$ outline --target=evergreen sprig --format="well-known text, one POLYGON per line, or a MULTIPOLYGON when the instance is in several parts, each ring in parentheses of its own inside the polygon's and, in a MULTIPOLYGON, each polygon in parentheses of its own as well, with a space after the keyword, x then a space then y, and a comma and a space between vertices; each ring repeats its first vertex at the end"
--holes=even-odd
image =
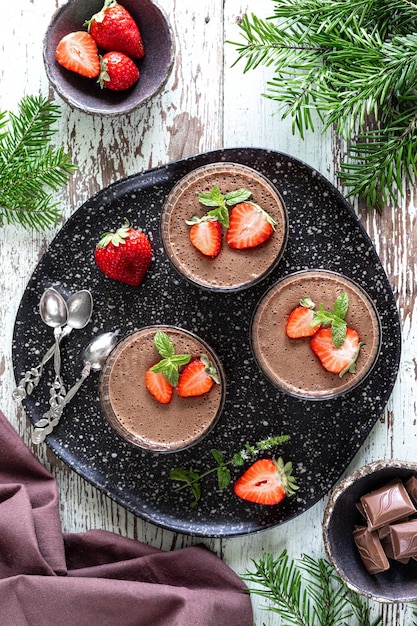
POLYGON ((417 89, 417 4, 408 0, 274 0, 274 11, 270 18, 260 19, 253 14, 243 16, 240 26, 244 42, 230 42, 237 50, 237 62, 245 60, 244 73, 261 65, 274 67, 274 74, 263 95, 279 103, 283 119, 291 117, 294 131, 304 138, 307 131, 314 131, 314 110, 323 123, 325 132, 332 125, 347 143, 347 161, 342 164, 338 175, 350 194, 365 200, 368 207, 380 208, 390 200, 394 202, 403 191, 405 181, 415 182, 417 175, 417 89))
MULTIPOLYGON (((368 599, 349 589, 338 575, 331 564, 324 558, 314 559, 306 554, 300 559, 290 559, 285 549, 277 558, 270 553, 266 553, 258 560, 251 559, 255 571, 248 570, 241 578, 248 583, 249 592, 269 601, 263 608, 279 615, 286 626, 347 626, 347 623, 358 626, 384 626, 382 614, 372 620, 370 603, 368 599)), ((411 603, 412 616, 417 617, 417 606, 411 603)), ((413 626, 417 624, 414 620, 413 626)))
POLYGON ((53 202, 52 193, 67 183, 76 166, 71 163, 69 156, 62 147, 52 148, 51 139, 56 132, 53 124, 60 118, 60 109, 47 98, 41 95, 39 96, 26 96, 20 101, 17 114, 5 111, 0 113, 0 225, 13 224, 38 230, 44 230, 57 223, 61 216, 57 203, 53 202))

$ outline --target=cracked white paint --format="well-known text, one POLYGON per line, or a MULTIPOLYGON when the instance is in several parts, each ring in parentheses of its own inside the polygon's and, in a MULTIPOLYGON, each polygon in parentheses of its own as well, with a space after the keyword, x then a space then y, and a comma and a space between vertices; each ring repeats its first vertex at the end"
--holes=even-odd
MULTIPOLYGON (((275 149, 296 157, 314 167, 336 185, 335 172, 344 150, 331 131, 322 136, 320 126, 303 141, 292 135, 290 121, 281 122, 274 102, 260 96, 273 70, 263 68, 243 74, 243 64, 231 67, 236 58, 234 48, 222 42, 239 38, 237 21, 244 11, 255 11, 258 17, 272 15, 272 0, 258 0, 255 6, 235 0, 201 0, 192 3, 181 0, 157 0, 171 21, 176 45, 176 57, 172 73, 161 94, 145 106, 125 117, 100 120, 71 110, 56 97, 48 85, 42 62, 42 39, 51 15, 65 0, 14 0, 4 4, 0 26, 0 110, 14 110, 19 99, 26 94, 48 93, 62 105, 63 114, 56 141, 69 149, 79 168, 68 187, 56 194, 63 208, 64 220, 99 189, 122 177, 193 154, 222 147, 250 146, 275 149), (17 43, 16 32, 23 45, 17 43)), ((396 207, 387 207, 381 216, 360 209, 359 214, 381 259, 396 295, 403 328, 403 354, 398 380, 385 412, 348 468, 348 472, 369 461, 391 456, 414 460, 417 447, 416 405, 417 339, 416 282, 417 210, 415 190, 410 190, 396 207)), ((57 230, 42 234, 4 227, 0 231, 1 270, 0 275, 0 407, 28 443, 30 438, 25 416, 10 397, 14 384, 11 357, 11 345, 15 313, 30 275, 57 230)), ((57 478, 61 497, 61 516, 64 530, 77 532, 96 527, 116 531, 164 549, 178 548, 201 541, 162 530, 135 517, 113 502, 57 460, 45 445, 35 452, 57 478)), ((321 534, 321 520, 326 498, 297 519, 281 527, 248 537, 225 539, 204 539, 204 543, 219 554, 239 573, 244 573, 263 550, 278 553, 285 548, 297 558, 304 552, 316 557, 324 556, 321 534)), ((386 623, 406 626, 403 607, 389 606, 383 608, 386 623)), ((255 621, 270 626, 278 625, 277 616, 259 609, 263 603, 254 598, 255 621)))

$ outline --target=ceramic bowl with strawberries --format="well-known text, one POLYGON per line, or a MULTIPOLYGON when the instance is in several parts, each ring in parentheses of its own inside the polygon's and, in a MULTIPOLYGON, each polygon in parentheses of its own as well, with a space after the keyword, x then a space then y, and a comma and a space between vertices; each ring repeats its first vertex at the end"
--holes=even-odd
POLYGON ((323 538, 327 555, 339 575, 349 588, 358 593, 380 602, 397 602, 405 603, 417 601, 417 462, 390 459, 372 462, 358 469, 343 479, 332 493, 325 510, 323 521, 323 538))
POLYGON ((92 115, 111 116, 126 114, 144 104, 161 91, 169 76, 174 61, 174 44, 170 25, 161 9, 149 0, 123 0, 119 3, 115 0, 71 0, 54 13, 44 38, 43 57, 48 79, 61 98, 73 108, 92 115))

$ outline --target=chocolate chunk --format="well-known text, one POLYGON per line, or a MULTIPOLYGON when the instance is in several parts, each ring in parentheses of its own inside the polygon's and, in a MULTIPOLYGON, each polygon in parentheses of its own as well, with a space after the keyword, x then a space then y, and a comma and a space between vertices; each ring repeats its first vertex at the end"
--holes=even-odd
POLYGON ((381 541, 386 537, 390 535, 390 526, 387 524, 377 530, 379 538, 381 539, 381 541))
POLYGON ((389 562, 380 542, 377 532, 371 531, 366 526, 357 526, 353 533, 354 540, 364 565, 369 574, 374 574, 386 571, 390 567, 389 562))
POLYGON ((366 517, 369 530, 374 530, 398 520, 416 512, 416 510, 405 488, 404 484, 400 481, 396 481, 380 488, 361 497, 360 501, 363 507, 366 517))
POLYGON ((409 521, 395 524, 390 526, 390 534, 394 558, 397 559, 403 559, 408 557, 417 556, 417 520, 409 521))
MULTIPOLYGON (((397 561, 403 564, 407 564, 409 562, 410 558, 411 557, 399 558, 395 558, 392 543, 390 534, 388 534, 381 538, 380 536, 381 544, 382 546, 386 555, 389 559, 392 559, 397 561)), ((376 532, 378 531, 373 531, 376 532)))
POLYGON ((414 505, 417 505, 417 476, 413 474, 405 483, 405 487, 410 497, 410 498, 414 505))
POLYGON ((357 503, 356 501, 356 507, 357 509, 364 519, 366 519, 366 517, 363 506, 359 500, 357 503))

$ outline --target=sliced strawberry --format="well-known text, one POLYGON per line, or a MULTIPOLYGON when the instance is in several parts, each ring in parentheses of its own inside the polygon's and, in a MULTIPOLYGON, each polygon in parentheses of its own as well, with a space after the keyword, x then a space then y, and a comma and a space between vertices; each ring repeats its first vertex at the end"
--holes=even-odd
POLYGON ((221 249, 221 241, 222 237, 221 232, 221 225, 217 219, 196 218, 191 227, 189 233, 190 240, 193 246, 204 255, 214 258, 218 255, 221 249))
POLYGON ((162 404, 166 404, 170 403, 173 395, 174 388, 167 380, 162 373, 156 373, 150 369, 146 371, 145 380, 146 386, 148 390, 155 398, 158 402, 162 404))
POLYGON ((184 369, 180 375, 177 388, 178 393, 180 397, 190 397, 199 396, 209 392, 213 385, 213 382, 219 382, 217 375, 217 372, 214 366, 205 355, 201 355, 200 359, 196 359, 190 362, 184 369))
POLYGON ((362 343, 360 342, 358 333, 354 330, 350 328, 346 328, 346 338, 341 347, 337 348, 334 344, 332 338, 332 327, 322 328, 310 339, 310 346, 319 359, 324 368, 328 371, 342 376, 348 371, 355 372, 356 363, 362 343))
POLYGON ((288 318, 286 326, 286 332, 287 336, 293 339, 308 337, 314 335, 321 326, 320 323, 313 325, 312 324, 314 313, 314 304, 310 298, 305 298, 300 301, 300 305, 293 309, 288 318))
POLYGON ((262 505, 275 505, 279 503, 287 496, 291 496, 298 488, 292 473, 292 463, 289 462, 285 464, 281 457, 277 460, 269 459, 261 459, 254 462, 236 482, 233 488, 235 493, 239 498, 262 505))
POLYGON ((262 244, 272 236, 276 224, 275 220, 258 205, 251 202, 241 202, 231 209, 229 220, 229 226, 226 232, 226 240, 229 246, 234 249, 243 249, 255 247, 262 244))
POLYGON ((76 31, 70 33, 62 38, 58 44, 56 50, 56 59, 59 64, 69 70, 88 78, 94 78, 98 76, 100 72, 100 62, 98 53, 97 44, 89 33, 84 31, 76 31))

